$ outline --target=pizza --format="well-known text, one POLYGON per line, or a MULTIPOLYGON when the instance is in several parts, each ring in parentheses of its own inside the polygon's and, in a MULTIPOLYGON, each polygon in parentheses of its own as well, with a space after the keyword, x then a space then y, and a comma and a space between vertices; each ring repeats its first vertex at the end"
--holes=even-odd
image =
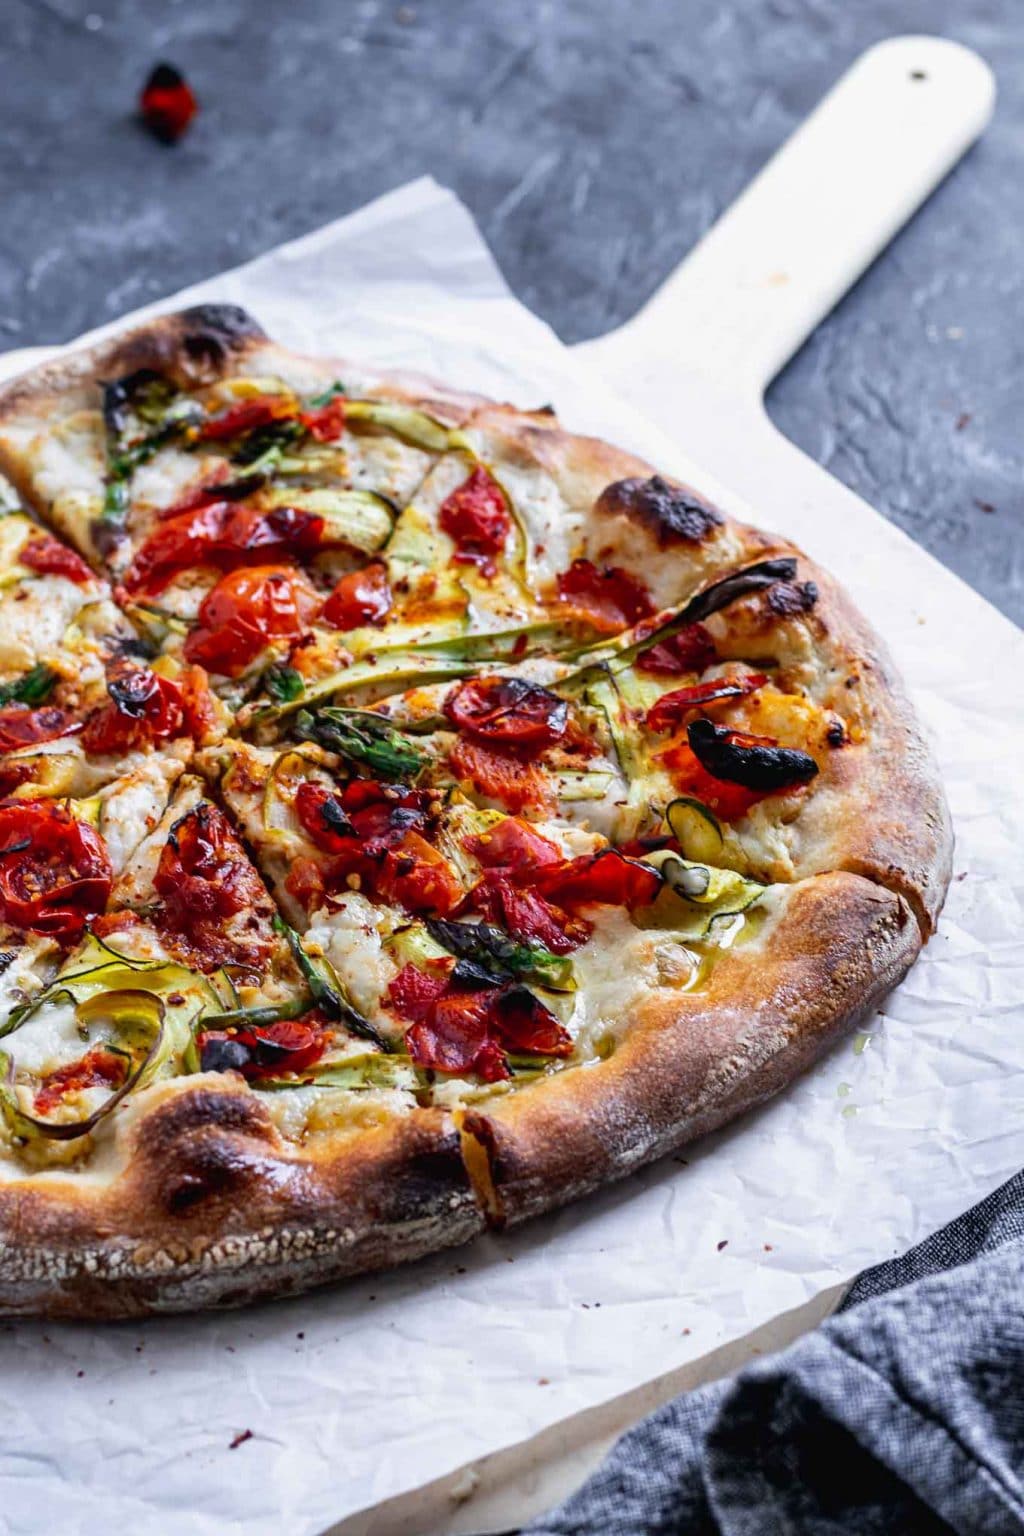
POLYGON ((109 1317, 241 1303, 416 1258, 573 1200, 729 1120, 783 1088, 900 981, 932 931, 950 878, 951 834, 941 783, 887 652, 831 577, 786 542, 729 518, 694 490, 606 443, 565 432, 549 408, 523 412, 422 378, 288 353, 241 310, 214 304, 171 315, 25 374, 0 392, 0 470, 13 488, 0 518, 0 1300, 5 1313, 109 1317))

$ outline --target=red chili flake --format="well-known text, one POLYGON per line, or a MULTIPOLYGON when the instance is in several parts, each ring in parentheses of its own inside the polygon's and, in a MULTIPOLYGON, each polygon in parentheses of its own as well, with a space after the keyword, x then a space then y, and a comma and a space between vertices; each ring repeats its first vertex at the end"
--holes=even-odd
POLYGON ((236 1434, 231 1441, 229 1448, 233 1450, 237 1448, 249 1440, 253 1438, 253 1431, 250 1429, 246 1429, 236 1434))
POLYGON ((152 71, 141 93, 139 103, 142 120, 150 132, 164 143, 171 144, 181 138, 198 110, 197 99, 184 77, 172 64, 160 63, 152 71))

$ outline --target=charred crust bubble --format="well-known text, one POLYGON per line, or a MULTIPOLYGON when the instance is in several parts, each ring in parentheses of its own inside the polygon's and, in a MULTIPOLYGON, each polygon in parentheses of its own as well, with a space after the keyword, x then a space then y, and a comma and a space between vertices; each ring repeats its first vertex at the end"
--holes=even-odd
POLYGON ((724 522, 721 514, 688 489, 670 484, 658 474, 648 479, 630 478, 615 482, 605 488, 597 502, 597 511, 630 516, 646 525, 663 546, 676 542, 699 543, 724 522))
POLYGON ((239 306, 224 304, 204 304, 183 311, 179 317, 183 328, 182 345, 187 356, 195 364, 217 368, 223 365, 232 351, 239 349, 243 342, 254 340, 266 340, 266 333, 248 312, 239 306))
POLYGON ((778 617, 791 617, 808 612, 815 606, 819 596, 819 589, 813 579, 802 582, 779 582, 768 591, 767 602, 770 609, 778 617))
POLYGON ((803 751, 755 741, 705 718, 698 718, 687 727, 688 744, 703 768, 714 777, 752 790, 770 793, 808 782, 819 773, 815 759, 803 751))

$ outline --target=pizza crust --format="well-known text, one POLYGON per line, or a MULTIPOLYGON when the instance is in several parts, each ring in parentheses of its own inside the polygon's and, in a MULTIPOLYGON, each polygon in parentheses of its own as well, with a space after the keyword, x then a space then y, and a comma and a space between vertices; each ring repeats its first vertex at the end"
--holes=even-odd
POLYGON ((908 970, 922 947, 917 925, 906 901, 852 874, 826 874, 782 890, 778 908, 753 940, 717 957, 706 987, 674 996, 662 990, 640 1006, 630 1028, 607 1059, 524 1088, 488 1108, 463 1110, 459 1121, 480 1196, 493 1226, 511 1225, 575 1199, 720 1126, 775 1094, 816 1060, 839 1037, 867 1017, 908 970))
POLYGON ((321 1138, 314 1146, 291 1146, 279 1135, 260 1097, 217 1073, 151 1089, 118 1130, 119 1146, 109 1154, 118 1172, 108 1182, 53 1174, 0 1185, 0 1310, 4 1315, 109 1318, 245 1304, 264 1297, 290 1294, 364 1271, 388 1267, 473 1238, 485 1225, 462 1162, 457 1131, 449 1114, 421 1109, 351 1136, 321 1138))

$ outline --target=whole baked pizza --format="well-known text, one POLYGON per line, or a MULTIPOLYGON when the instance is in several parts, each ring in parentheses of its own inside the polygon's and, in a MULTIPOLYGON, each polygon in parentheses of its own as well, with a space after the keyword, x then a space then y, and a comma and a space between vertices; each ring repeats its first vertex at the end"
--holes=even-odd
POLYGON ((204 305, 35 370, 0 391, 0 468, 13 488, 0 522, 0 1301, 4 1312, 108 1317, 239 1303, 414 1258, 569 1201, 714 1128, 784 1087, 900 981, 932 930, 949 880, 951 837, 942 789, 907 698, 881 644, 830 577, 789 544, 726 517, 697 493, 603 442, 566 433, 549 409, 523 412, 416 377, 289 354, 235 307, 204 305))

